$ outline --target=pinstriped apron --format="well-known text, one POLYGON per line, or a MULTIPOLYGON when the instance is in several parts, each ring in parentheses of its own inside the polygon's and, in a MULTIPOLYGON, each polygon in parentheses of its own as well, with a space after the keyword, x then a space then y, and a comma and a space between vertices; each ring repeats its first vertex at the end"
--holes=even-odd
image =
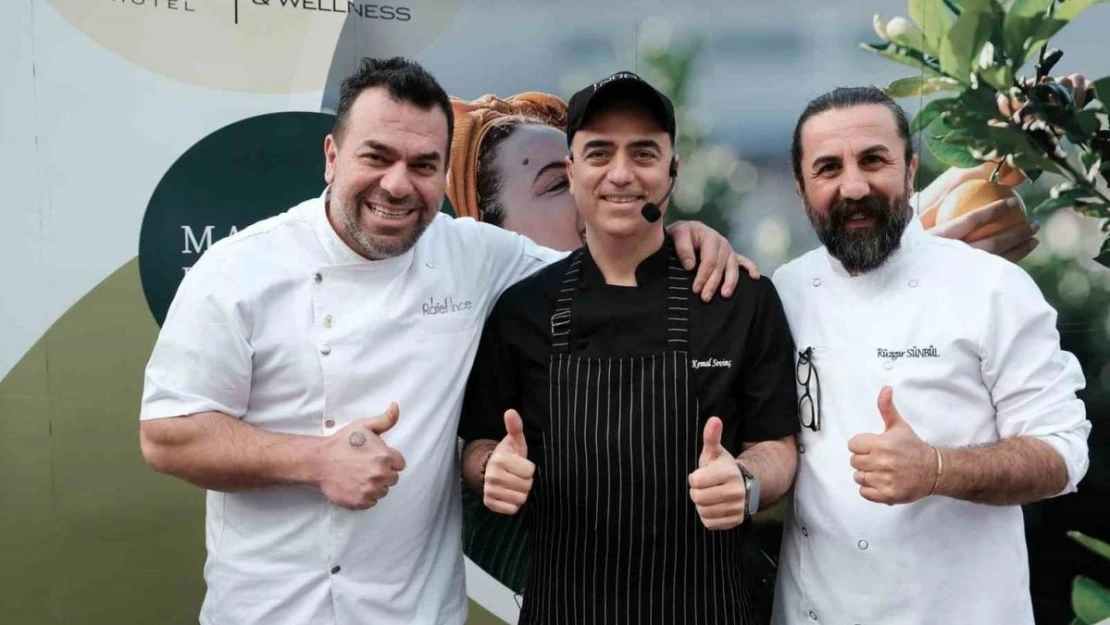
POLYGON ((544 434, 530 501, 532 526, 532 567, 520 619, 521 625, 619 623, 642 625, 714 625, 755 623, 741 576, 742 529, 706 531, 689 496, 688 475, 695 470, 701 447, 702 421, 688 355, 688 320, 692 293, 689 279, 667 238, 669 261, 667 283, 668 349, 645 357, 584 358, 569 353, 573 330, 573 299, 580 283, 583 248, 573 254, 552 316, 549 406, 550 424, 544 434))

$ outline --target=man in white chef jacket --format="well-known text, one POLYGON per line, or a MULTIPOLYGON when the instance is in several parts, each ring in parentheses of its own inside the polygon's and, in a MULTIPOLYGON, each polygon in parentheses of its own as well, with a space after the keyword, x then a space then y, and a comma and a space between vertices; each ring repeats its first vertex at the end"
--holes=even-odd
MULTIPOLYGON (((466 617, 456 430, 465 383, 487 312, 505 287, 563 256, 500 228, 440 214, 452 125, 450 100, 435 79, 414 62, 370 59, 345 83, 335 129, 325 142, 327 190, 324 194, 214 244, 187 274, 171 306, 147 368, 142 406, 141 444, 145 458, 156 469, 207 489, 205 596, 199 622, 210 625, 462 624, 466 617)), ((705 296, 733 291, 740 261, 723 238, 702 225, 671 228, 684 256, 698 245, 702 262, 695 287, 705 296)))
POLYGON ((1015 264, 957 241, 926 235, 908 203, 917 166, 904 112, 877 88, 837 89, 812 101, 798 121, 793 148, 796 185, 823 246, 781 267, 774 275, 796 343, 800 417, 799 460, 793 502, 785 523, 773 618, 776 625, 923 625, 928 624, 1033 625, 1021 504, 1075 491, 1086 471, 1089 424, 1077 393, 1085 384, 1077 359, 1060 349, 1055 313, 1030 277, 1015 264))

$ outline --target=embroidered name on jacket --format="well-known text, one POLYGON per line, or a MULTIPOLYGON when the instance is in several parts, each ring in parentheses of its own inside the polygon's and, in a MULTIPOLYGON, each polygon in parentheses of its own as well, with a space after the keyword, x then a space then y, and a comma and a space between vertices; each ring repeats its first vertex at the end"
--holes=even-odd
POLYGON ((423 315, 436 315, 457 313, 469 311, 473 303, 469 300, 459 302, 450 297, 437 300, 431 296, 428 301, 422 304, 422 309, 423 315))
POLYGON ((731 360, 720 360, 713 358, 705 360, 692 360, 692 369, 711 368, 729 368, 733 365, 731 360))
POLYGON ((889 350, 881 348, 877 348, 877 356, 881 358, 896 360, 902 358, 939 358, 939 352, 934 346, 924 347, 917 347, 915 346, 905 350, 889 350))

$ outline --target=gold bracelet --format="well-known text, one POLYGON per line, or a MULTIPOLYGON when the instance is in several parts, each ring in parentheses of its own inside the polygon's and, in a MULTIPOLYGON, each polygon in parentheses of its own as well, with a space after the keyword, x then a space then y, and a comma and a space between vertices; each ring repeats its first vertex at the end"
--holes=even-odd
POLYGON ((943 464, 942 455, 938 447, 933 447, 937 460, 937 470, 933 485, 927 496, 929 496, 935 493, 939 481, 939 477, 943 474, 943 464))

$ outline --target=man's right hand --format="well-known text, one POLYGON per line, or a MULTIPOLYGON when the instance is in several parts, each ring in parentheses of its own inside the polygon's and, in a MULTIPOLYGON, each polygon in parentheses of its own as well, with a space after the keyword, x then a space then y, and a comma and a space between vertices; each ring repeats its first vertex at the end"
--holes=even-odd
POLYGON ((505 412, 504 418, 507 434, 494 449, 487 464, 483 485, 483 497, 485 506, 495 512, 508 515, 515 515, 525 502, 532 486, 535 465, 527 459, 527 445, 524 437, 522 420, 517 411, 511 409, 505 412))
POLYGON ((397 423, 399 416, 399 409, 396 403, 392 403, 386 412, 376 417, 358 420, 325 439, 318 481, 318 486, 328 500, 337 505, 351 510, 363 510, 373 507, 399 479, 399 472, 405 468, 405 460, 398 451, 388 446, 380 437, 397 423))

